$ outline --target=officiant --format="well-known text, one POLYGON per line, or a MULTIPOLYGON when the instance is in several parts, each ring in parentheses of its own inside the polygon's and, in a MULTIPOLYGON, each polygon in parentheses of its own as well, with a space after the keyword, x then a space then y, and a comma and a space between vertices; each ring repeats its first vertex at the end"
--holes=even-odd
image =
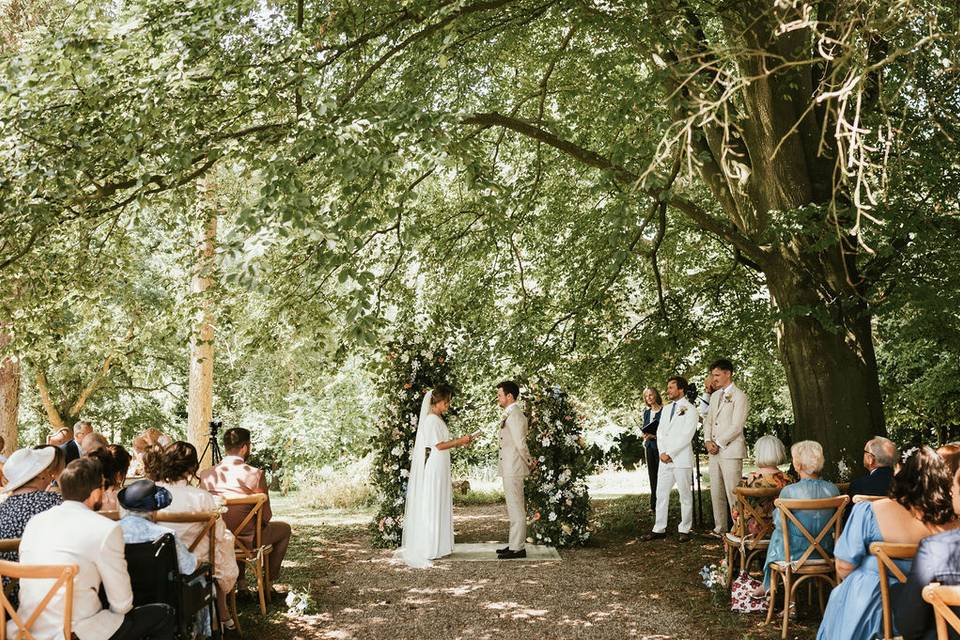
POLYGON ((660 454, 657 442, 657 434, 662 406, 662 399, 656 388, 648 387, 643 390, 643 397, 646 407, 643 412, 643 424, 641 429, 644 447, 644 451, 650 486, 650 512, 655 511, 656 502, 657 482, 660 460, 660 454))

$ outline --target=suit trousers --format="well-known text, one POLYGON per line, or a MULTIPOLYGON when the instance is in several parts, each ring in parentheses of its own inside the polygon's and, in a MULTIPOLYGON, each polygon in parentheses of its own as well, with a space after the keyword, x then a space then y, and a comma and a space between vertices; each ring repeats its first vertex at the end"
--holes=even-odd
POLYGON ((505 499, 510 523, 509 544, 509 550, 518 551, 525 548, 526 534, 526 515, 524 493, 524 476, 503 476, 503 482, 505 499))
POLYGON ((110 640, 173 640, 176 634, 176 611, 167 604, 156 603, 158 604, 149 604, 134 608, 126 614, 120 628, 111 636, 110 640))
POLYGON ((721 533, 728 532, 732 507, 736 505, 734 490, 738 485, 742 476, 743 460, 722 458, 716 455, 709 455, 709 469, 712 507, 715 525, 714 531, 721 533))
POLYGON ((667 527, 670 496, 672 488, 676 484, 679 495, 681 511, 681 521, 678 527, 679 533, 689 533, 692 527, 693 517, 692 467, 677 467, 672 464, 661 463, 658 470, 656 512, 653 532, 658 533, 664 533, 667 527))

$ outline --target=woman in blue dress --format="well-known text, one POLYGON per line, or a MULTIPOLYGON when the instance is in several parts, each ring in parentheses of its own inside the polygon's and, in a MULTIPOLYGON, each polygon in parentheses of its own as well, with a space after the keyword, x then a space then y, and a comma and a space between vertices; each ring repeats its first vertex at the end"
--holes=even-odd
MULTIPOLYGON (((834 551, 840 584, 832 592, 817 636, 818 640, 870 640, 882 630, 882 609, 877 559, 868 552, 872 542, 883 542, 916 544, 926 537, 955 527, 957 523, 951 497, 951 477, 942 459, 930 447, 918 447, 908 451, 891 484, 889 497, 873 502, 863 502, 855 506, 834 551)), ((909 572, 911 562, 896 561, 902 570, 909 572)))
MULTIPOLYGON (((792 463, 800 478, 798 482, 785 486, 778 495, 782 499, 820 499, 839 496, 839 489, 832 483, 818 477, 824 465, 823 447, 817 442, 806 440, 795 443, 791 448, 792 463)), ((764 578, 762 587, 753 595, 762 596, 770 587, 770 564, 785 560, 784 532, 778 508, 773 513, 774 530, 771 537, 764 565, 764 578)), ((794 513, 805 528, 815 536, 834 515, 834 509, 801 510, 794 513)), ((791 561, 800 558, 809 546, 809 542, 791 522, 789 526, 791 561)), ((831 532, 822 541, 823 548, 828 552, 832 549, 834 541, 831 532)), ((820 557, 818 552, 814 551, 810 558, 820 557)))

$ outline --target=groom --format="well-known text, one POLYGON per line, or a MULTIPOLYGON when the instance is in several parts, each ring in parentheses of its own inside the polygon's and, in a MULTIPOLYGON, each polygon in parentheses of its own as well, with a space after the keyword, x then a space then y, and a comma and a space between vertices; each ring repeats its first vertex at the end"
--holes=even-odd
POLYGON ((503 381, 497 387, 497 397, 499 406, 504 410, 500 433, 500 446, 499 469, 503 480, 504 492, 510 524, 509 545, 496 551, 499 559, 525 558, 526 522, 526 513, 524 499, 524 479, 536 465, 527 448, 527 420, 517 401, 521 393, 518 386, 514 381, 503 381))

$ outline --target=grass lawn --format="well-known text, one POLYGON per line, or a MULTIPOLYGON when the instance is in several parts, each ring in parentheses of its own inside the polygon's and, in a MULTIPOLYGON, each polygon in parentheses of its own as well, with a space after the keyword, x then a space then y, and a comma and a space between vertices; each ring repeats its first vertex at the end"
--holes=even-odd
MULTIPOLYGON (((702 585, 697 571, 705 564, 719 561, 724 553, 719 541, 700 535, 684 546, 672 538, 647 544, 636 539, 653 525, 645 494, 598 498, 594 502, 594 537, 588 547, 561 551, 562 562, 440 563, 430 570, 414 570, 390 563, 390 552, 370 548, 366 527, 373 512, 314 510, 294 496, 274 499, 275 514, 293 524, 294 536, 278 586, 309 593, 312 604, 304 615, 288 614, 283 603, 274 602, 267 617, 261 617, 255 604, 244 605, 240 612, 245 637, 278 640, 299 638, 458 639, 543 638, 748 639, 779 638, 779 626, 764 627, 762 614, 734 614, 712 605, 710 594, 702 585)), ((505 539, 508 527, 503 505, 470 504, 454 507, 457 542, 483 542, 505 539)), ((791 637, 806 639, 815 637, 817 615, 801 612, 800 620, 791 622, 791 637)), ((676 512, 671 513, 670 528, 676 530, 676 512)), ((709 511, 709 497, 705 494, 705 507, 709 511)))

